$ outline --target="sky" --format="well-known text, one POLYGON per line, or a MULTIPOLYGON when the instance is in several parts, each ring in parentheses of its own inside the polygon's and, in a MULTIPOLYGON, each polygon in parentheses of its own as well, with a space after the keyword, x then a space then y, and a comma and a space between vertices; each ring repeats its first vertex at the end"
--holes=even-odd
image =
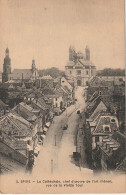
POLYGON ((124 39, 124 0, 0 0, 0 70, 2 70, 6 47, 8 46, 10 53, 12 68, 30 68, 33 58, 35 59, 37 68, 40 69, 55 67, 63 70, 68 60, 69 54, 69 46, 73 45, 77 51, 85 52, 86 45, 89 45, 91 56, 91 61, 96 65, 97 69, 110 68, 124 68, 125 59, 124 54, 125 54, 124 47, 125 46, 124 39))

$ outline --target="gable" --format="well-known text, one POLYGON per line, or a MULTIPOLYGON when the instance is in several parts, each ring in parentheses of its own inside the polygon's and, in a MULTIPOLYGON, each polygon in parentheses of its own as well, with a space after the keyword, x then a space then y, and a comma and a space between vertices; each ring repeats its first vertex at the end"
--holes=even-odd
POLYGON ((95 114, 101 111, 106 111, 107 109, 106 105, 102 102, 104 101, 101 101, 97 106, 91 115, 90 118, 91 120, 93 118, 95 114))
POLYGON ((101 116, 99 119, 99 120, 95 129, 93 133, 96 134, 94 133, 99 134, 112 134, 116 131, 118 130, 118 122, 116 117, 112 116, 101 116))

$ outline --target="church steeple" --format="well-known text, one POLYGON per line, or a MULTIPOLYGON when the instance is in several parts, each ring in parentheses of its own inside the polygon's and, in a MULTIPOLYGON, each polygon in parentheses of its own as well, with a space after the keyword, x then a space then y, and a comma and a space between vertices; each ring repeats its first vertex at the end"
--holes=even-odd
POLYGON ((35 64, 35 60, 33 58, 32 63, 32 71, 35 71, 36 67, 35 64))
POLYGON ((11 74, 11 60, 9 56, 9 51, 8 46, 5 51, 5 55, 3 67, 2 81, 3 82, 5 82, 9 80, 9 74, 11 74))
POLYGON ((6 56, 9 56, 9 51, 8 46, 5 51, 6 56))

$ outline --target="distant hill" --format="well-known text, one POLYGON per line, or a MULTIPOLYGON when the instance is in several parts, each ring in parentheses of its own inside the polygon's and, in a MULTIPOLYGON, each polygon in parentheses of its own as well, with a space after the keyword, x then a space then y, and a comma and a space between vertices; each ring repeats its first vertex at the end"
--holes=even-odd
POLYGON ((53 67, 52 68, 46 69, 38 70, 39 76, 42 76, 49 75, 54 78, 57 78, 59 76, 64 76, 65 72, 58 69, 59 68, 53 67))
POLYGON ((101 70, 97 71, 97 75, 100 76, 125 76, 125 69, 115 69, 108 68, 101 70))

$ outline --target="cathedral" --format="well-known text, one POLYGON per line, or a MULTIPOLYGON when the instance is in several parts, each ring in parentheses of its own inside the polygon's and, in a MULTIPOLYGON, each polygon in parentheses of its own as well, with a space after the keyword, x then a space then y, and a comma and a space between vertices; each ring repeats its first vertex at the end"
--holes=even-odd
POLYGON ((69 60, 66 66, 65 67, 65 73, 66 77, 69 81, 74 83, 74 86, 84 86, 88 85, 88 83, 89 79, 93 76, 95 76, 96 72, 96 68, 92 62, 90 60, 90 50, 88 46, 86 46, 85 50, 85 54, 84 54, 81 52, 76 52, 74 47, 70 46, 69 51, 69 60))
POLYGON ((9 51, 8 47, 5 51, 5 55, 3 67, 2 79, 2 83, 4 83, 11 80, 20 82, 25 81, 33 80, 33 81, 37 79, 39 76, 37 69, 35 65, 35 61, 33 58, 32 63, 31 69, 14 69, 12 73, 11 68, 11 60, 9 56, 9 51))

